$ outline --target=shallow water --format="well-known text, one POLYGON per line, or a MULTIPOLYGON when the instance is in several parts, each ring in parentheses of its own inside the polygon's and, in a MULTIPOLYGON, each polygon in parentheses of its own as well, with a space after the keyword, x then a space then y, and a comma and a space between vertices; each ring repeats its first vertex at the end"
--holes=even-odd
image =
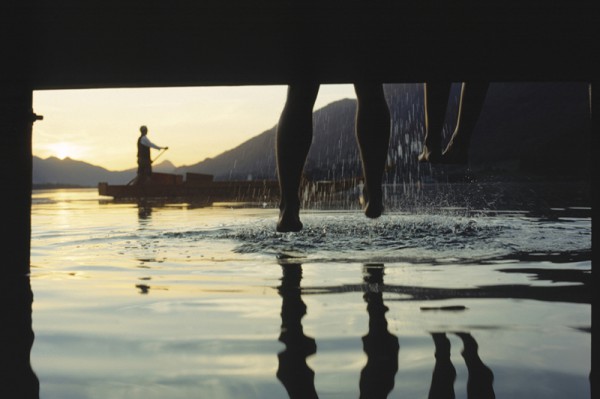
POLYGON ((376 221, 368 220, 355 210, 303 210, 305 229, 300 233, 274 233, 277 211, 272 207, 243 207, 230 204, 201 208, 181 204, 147 207, 101 200, 95 190, 34 191, 32 211, 31 288, 33 293, 31 367, 39 382, 40 398, 294 398, 405 397, 409 398, 442 397, 452 391, 459 397, 490 398, 590 398, 591 357, 591 208, 560 206, 541 216, 517 209, 487 211, 449 208, 389 212, 376 221))

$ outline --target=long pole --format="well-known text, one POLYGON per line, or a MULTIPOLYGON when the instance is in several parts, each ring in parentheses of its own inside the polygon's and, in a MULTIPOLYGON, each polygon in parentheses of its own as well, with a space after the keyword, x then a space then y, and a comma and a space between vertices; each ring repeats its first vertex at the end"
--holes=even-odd
POLYGON ((160 153, 156 156, 154 160, 151 161, 151 163, 153 163, 163 154, 165 153, 168 148, 169 147, 162 149, 160 153))

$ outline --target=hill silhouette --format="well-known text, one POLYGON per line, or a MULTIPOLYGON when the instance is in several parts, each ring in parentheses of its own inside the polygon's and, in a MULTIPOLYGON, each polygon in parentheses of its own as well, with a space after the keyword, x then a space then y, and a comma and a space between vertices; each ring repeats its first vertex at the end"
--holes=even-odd
MULTIPOLYGON (((126 184, 135 177, 137 172, 135 168, 119 171, 111 171, 105 168, 87 163, 82 161, 74 160, 68 157, 62 160, 55 157, 50 157, 45 159, 35 156, 33 158, 33 172, 32 181, 35 186, 52 185, 60 186, 63 185, 69 185, 87 187, 95 187, 101 181, 113 184, 126 184)), ((154 170, 160 172, 171 173, 175 170, 175 166, 169 161, 164 161, 159 164, 153 166, 154 170)))

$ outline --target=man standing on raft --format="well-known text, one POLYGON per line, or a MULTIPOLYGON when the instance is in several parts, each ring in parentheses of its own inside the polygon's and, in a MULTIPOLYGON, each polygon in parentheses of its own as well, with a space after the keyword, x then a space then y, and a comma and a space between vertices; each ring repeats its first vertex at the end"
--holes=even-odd
POLYGON ((150 154, 151 153, 150 149, 152 148, 160 150, 167 150, 169 147, 161 147, 151 142, 147 136, 148 128, 144 125, 139 128, 141 134, 137 142, 137 157, 138 167, 136 184, 144 184, 150 181, 152 173, 152 162, 150 154))

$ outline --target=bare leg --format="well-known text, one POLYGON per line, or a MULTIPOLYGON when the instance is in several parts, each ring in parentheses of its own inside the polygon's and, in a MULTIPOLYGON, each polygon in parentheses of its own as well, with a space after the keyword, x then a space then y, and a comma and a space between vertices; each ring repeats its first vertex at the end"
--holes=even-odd
POLYGON ((354 85, 358 101, 356 117, 356 136, 360 151, 365 182, 364 192, 365 200, 364 211, 366 216, 370 218, 377 218, 383 213, 383 206, 382 184, 389 145, 391 125, 390 114, 382 84, 366 84, 358 83, 354 85))
POLYGON ((441 157, 441 146, 442 134, 451 86, 451 82, 430 82, 424 84, 425 96, 424 94, 425 104, 425 133, 424 144, 422 152, 419 156, 419 161, 435 163, 439 162, 441 157))
POLYGON ((300 231, 303 226, 299 217, 300 202, 299 197, 299 189, 304 166, 310 147, 312 139, 312 116, 313 108, 319 89, 319 83, 306 83, 304 84, 293 84, 288 87, 286 103, 283 110, 277 127, 276 138, 276 147, 277 169, 281 198, 279 219, 277 225, 277 231, 282 232, 300 231))
POLYGON ((489 82, 464 82, 462 86, 456 127, 450 140, 445 150, 442 155, 442 163, 467 164, 471 137, 480 115, 489 86, 489 82))

